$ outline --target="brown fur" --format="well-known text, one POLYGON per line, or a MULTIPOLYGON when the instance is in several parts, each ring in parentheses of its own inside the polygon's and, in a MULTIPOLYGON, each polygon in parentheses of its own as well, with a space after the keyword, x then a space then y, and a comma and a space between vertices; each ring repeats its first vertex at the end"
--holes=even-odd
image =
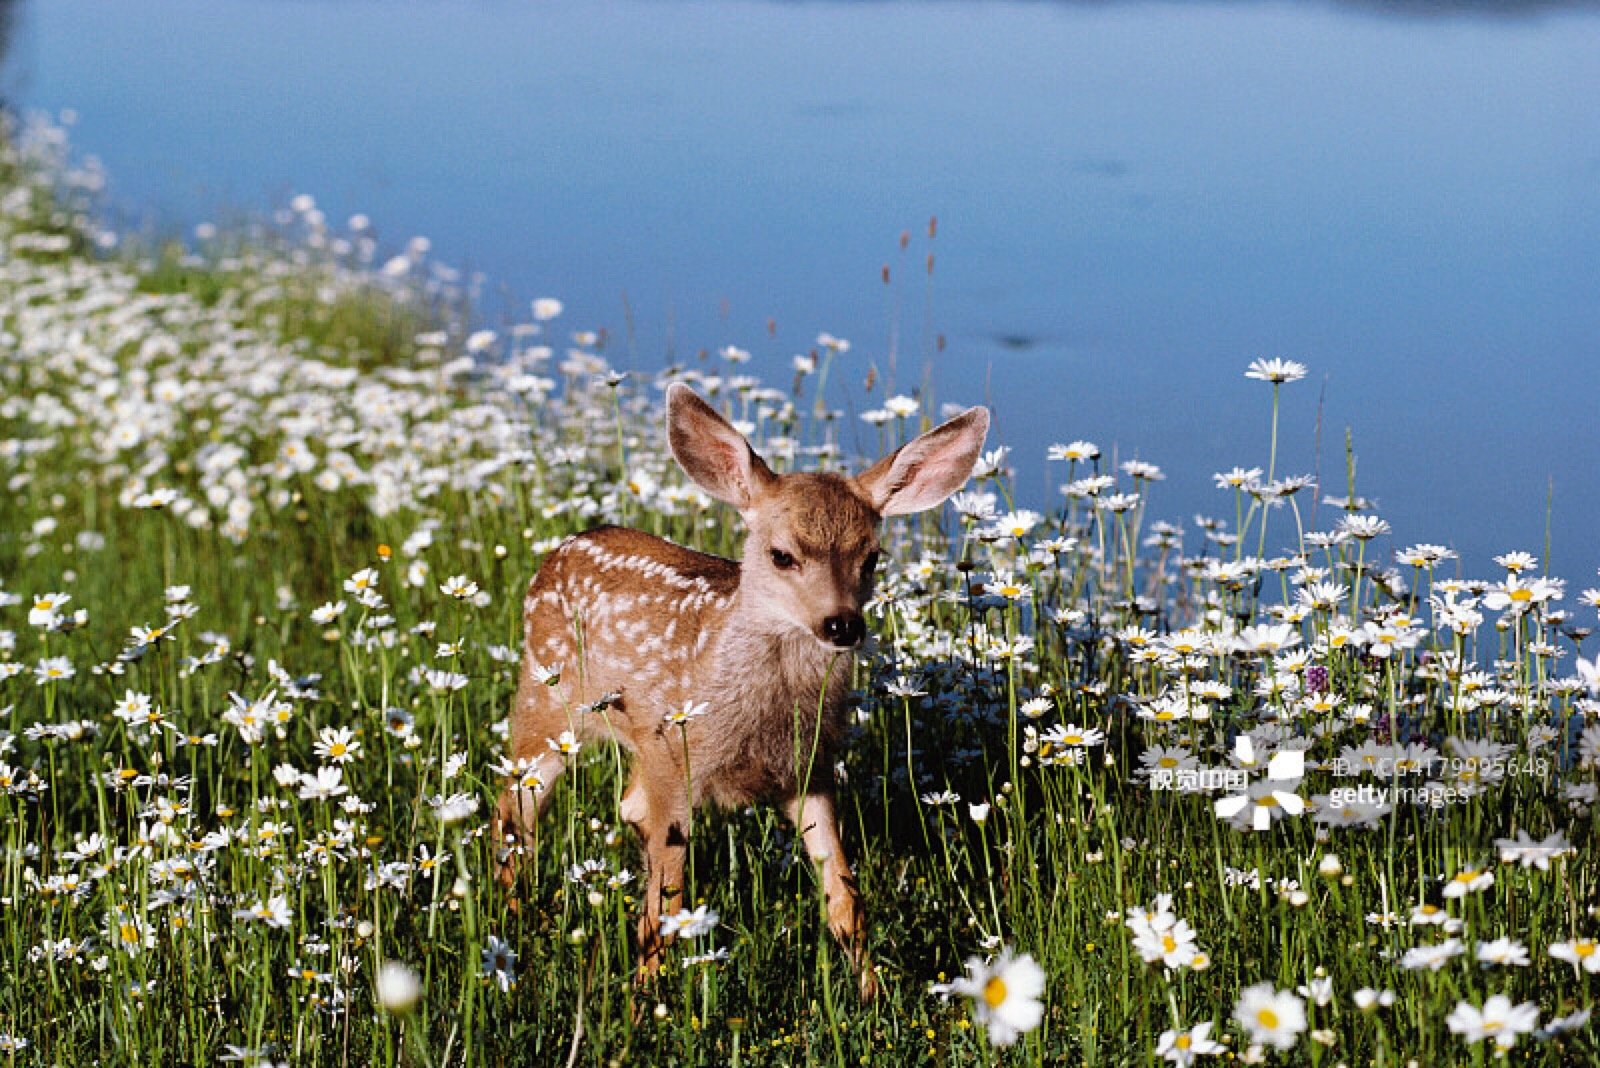
POLYGON ((833 805, 833 763, 843 736, 854 649, 837 646, 837 623, 850 617, 858 634, 861 608, 872 591, 868 557, 876 551, 880 512, 894 513, 905 493, 941 500, 968 476, 987 425, 987 414, 977 409, 929 434, 944 434, 929 458, 876 467, 860 480, 825 474, 774 475, 722 418, 685 388, 668 392, 672 449, 687 472, 709 492, 739 508, 750 528, 742 563, 703 554, 638 531, 608 526, 567 540, 546 558, 526 595, 524 663, 510 719, 512 757, 536 761, 545 787, 537 795, 509 787, 501 797, 495 825, 504 858, 499 878, 513 885, 519 843, 530 835, 566 764, 549 743, 568 730, 587 742, 613 740, 634 756, 621 813, 643 840, 647 871, 639 929, 642 976, 653 973, 661 961, 660 916, 681 907, 682 876, 693 807, 704 800, 729 807, 768 800, 781 803, 822 870, 831 927, 860 971, 862 996, 872 996, 877 981, 865 958, 861 901, 841 845, 833 805), (705 713, 681 728, 664 718, 690 702, 707 704, 705 713), (560 671, 559 683, 546 685, 535 666, 560 671), (780 568, 785 552, 799 563, 780 568))

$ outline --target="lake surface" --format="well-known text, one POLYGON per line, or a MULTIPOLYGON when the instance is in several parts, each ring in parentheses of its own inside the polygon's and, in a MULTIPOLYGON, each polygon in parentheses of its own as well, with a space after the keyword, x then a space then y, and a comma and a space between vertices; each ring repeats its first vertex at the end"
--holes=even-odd
POLYGON ((74 142, 108 166, 116 210, 160 232, 266 211, 308 191, 333 220, 364 211, 392 245, 426 234, 440 260, 481 273, 510 307, 547 294, 566 301, 565 328, 608 327, 617 364, 644 368, 731 343, 755 352, 754 370, 783 385, 789 358, 826 330, 854 342, 836 401, 856 411, 881 403, 859 389, 870 365, 905 391, 928 379, 939 401, 991 402, 1028 501, 1054 504, 1063 472, 1043 463, 1046 445, 1080 438, 1163 467, 1149 515, 1182 521, 1233 510, 1209 476, 1237 465, 1266 467, 1271 389, 1241 376, 1251 359, 1280 356, 1309 364, 1313 377, 1285 388, 1279 473, 1321 472, 1327 493, 1344 493, 1344 431, 1354 434, 1360 490, 1394 526, 1394 547, 1427 540, 1456 546, 1470 575, 1497 574, 1489 556, 1516 547, 1543 555, 1548 497, 1552 572, 1594 586, 1600 540, 1600 13, 1594 5, 1423 4, 1237 3, 1141 3, 395 2, 391 0, 25 0, 15 5, 2 85, 14 105, 77 112, 74 142))

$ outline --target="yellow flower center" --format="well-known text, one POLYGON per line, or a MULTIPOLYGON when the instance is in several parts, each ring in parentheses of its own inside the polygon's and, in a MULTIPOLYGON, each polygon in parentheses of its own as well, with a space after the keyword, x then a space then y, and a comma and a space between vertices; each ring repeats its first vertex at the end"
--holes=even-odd
POLYGON ((1063 742, 1066 744, 1073 745, 1082 744, 1083 740, 1083 735, 1067 735, 1063 737, 1063 742))
POLYGON ((329 754, 331 758, 335 758, 343 756, 347 753, 347 748, 345 744, 336 742, 329 746, 329 754))
POLYGON ((983 991, 983 999, 991 1009, 996 1009, 1003 1004, 1007 996, 1007 990, 1005 982, 999 977, 995 976, 986 981, 983 991))
POLYGON ((1171 768, 1176 767, 1179 763, 1177 759, 1170 757, 1162 757, 1159 762, 1161 767, 1166 768, 1171 768))
POLYGON ((1263 1007, 1257 1011, 1257 1021, 1263 1028, 1271 1030, 1276 1029, 1279 1025, 1279 1020, 1278 1016, 1272 1009, 1263 1007))
POLYGON ((1592 940, 1582 940, 1575 943, 1574 951, 1579 958, 1586 958, 1594 954, 1597 949, 1596 943, 1592 940))
POLYGON ((138 941, 138 931, 137 927, 131 924, 122 924, 119 928, 119 935, 122 941, 126 943, 134 943, 138 941))
POLYGON ((1164 935, 1162 941, 1165 952, 1170 953, 1176 949, 1178 944, 1174 938, 1170 935, 1164 935))
POLYGON ((1187 1034, 1179 1035, 1174 1044, 1176 1048, 1186 1050, 1192 1047, 1193 1042, 1191 1037, 1187 1034))
POLYGON ((1479 873, 1475 871, 1465 871, 1457 874, 1454 878, 1454 881, 1460 883, 1469 883, 1476 879, 1479 873))

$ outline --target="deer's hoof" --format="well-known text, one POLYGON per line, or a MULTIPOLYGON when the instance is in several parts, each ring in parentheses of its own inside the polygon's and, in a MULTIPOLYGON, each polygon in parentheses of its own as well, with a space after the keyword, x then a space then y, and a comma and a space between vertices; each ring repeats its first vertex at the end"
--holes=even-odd
POLYGON ((873 1003, 878 997, 881 989, 876 970, 870 963, 864 963, 861 968, 859 979, 859 988, 860 998, 863 1003, 873 1003))
POLYGON ((495 871, 494 876, 495 881, 508 896, 514 897, 514 890, 517 879, 517 870, 513 864, 507 862, 499 865, 495 871))

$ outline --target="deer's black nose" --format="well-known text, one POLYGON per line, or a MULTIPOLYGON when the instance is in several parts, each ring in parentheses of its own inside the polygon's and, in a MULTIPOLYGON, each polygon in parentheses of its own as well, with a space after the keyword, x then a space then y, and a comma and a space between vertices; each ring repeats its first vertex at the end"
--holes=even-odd
POLYGON ((865 632, 864 620, 859 613, 851 612, 828 617, 823 622, 823 633, 828 641, 841 648, 850 648, 860 644, 865 632))

